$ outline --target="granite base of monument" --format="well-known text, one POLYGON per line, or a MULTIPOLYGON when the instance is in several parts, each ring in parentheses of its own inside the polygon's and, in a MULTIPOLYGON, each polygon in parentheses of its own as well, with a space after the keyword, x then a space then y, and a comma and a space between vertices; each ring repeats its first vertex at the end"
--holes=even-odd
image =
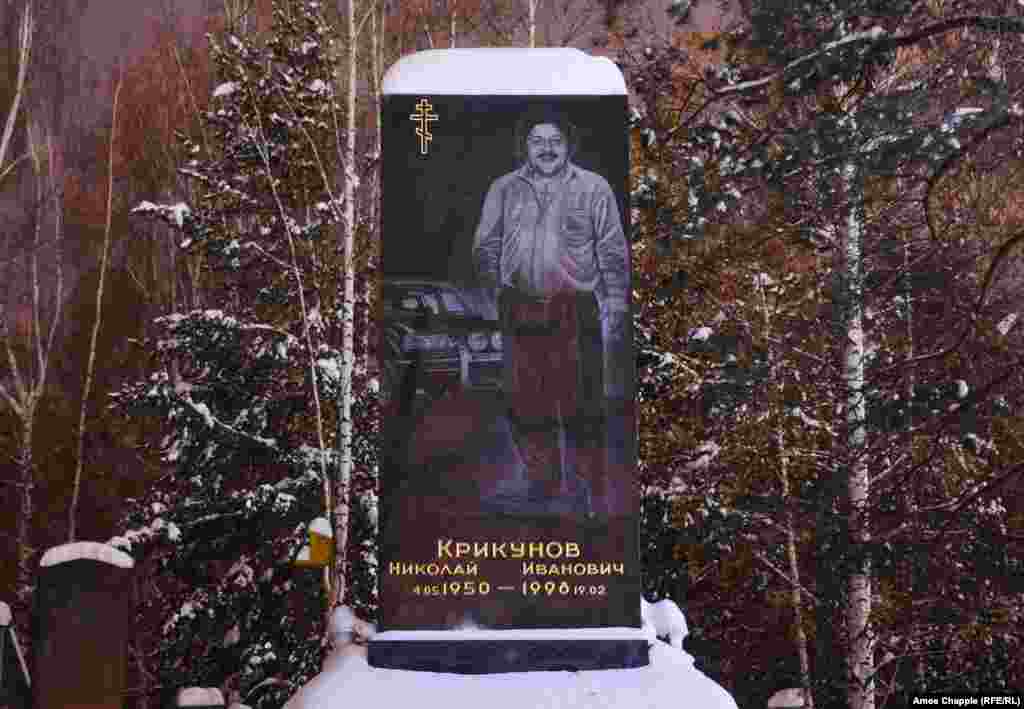
POLYGON ((490 674, 545 671, 586 671, 645 667, 649 662, 647 637, 640 629, 620 628, 591 628, 553 631, 539 630, 389 631, 377 634, 368 644, 368 662, 371 667, 459 674, 490 674))

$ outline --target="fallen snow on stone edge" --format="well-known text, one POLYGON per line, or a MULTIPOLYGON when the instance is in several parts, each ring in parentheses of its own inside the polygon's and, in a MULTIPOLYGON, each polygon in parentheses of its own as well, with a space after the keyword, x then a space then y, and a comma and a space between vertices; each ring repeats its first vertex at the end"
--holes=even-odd
POLYGON ((95 542, 75 542, 50 548, 43 556, 40 562, 40 567, 47 567, 71 561, 82 559, 89 559, 124 568, 133 568, 134 564, 133 558, 125 553, 108 545, 95 542))
POLYGON ((665 709, 669 707, 698 706, 704 709, 736 709, 736 703, 725 690, 694 667, 692 656, 657 640, 650 648, 650 664, 643 668, 576 672, 538 672, 485 675, 462 675, 372 668, 367 663, 365 646, 346 645, 325 660, 323 672, 306 685, 285 705, 285 709, 341 709, 345 707, 373 706, 386 707, 446 706, 452 709, 485 707, 493 709, 665 709))

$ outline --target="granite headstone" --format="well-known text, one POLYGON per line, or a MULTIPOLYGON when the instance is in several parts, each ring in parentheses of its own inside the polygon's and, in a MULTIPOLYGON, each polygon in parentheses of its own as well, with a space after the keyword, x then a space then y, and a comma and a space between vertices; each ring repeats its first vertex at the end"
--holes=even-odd
POLYGON ((622 75, 612 62, 569 49, 480 49, 426 51, 401 59, 385 76, 382 123, 382 282, 379 325, 384 416, 381 447, 380 632, 370 645, 369 661, 376 666, 463 672, 639 666, 646 663, 646 644, 639 637, 638 495, 634 484, 635 427, 628 208, 625 196, 628 170, 627 103, 622 75), (600 629, 637 629, 637 639, 611 633, 600 643, 600 629), (569 631, 585 629, 590 633, 574 639, 569 631), (512 639, 510 630, 536 631, 512 639), (459 631, 429 637, 423 631, 459 631))

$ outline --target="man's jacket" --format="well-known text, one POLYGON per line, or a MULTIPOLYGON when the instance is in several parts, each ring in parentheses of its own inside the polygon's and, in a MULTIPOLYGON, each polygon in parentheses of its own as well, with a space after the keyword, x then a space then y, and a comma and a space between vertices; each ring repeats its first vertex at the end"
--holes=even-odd
POLYGON ((594 292, 604 311, 626 312, 629 271, 627 246, 616 199, 608 183, 602 176, 569 163, 556 185, 550 203, 545 207, 527 166, 498 178, 489 188, 475 235, 474 257, 481 283, 489 289, 512 288, 527 295, 548 296, 560 292, 594 292))
MULTIPOLYGON (((528 165, 496 179, 489 189, 475 235, 473 254, 481 284, 492 291, 509 289, 523 295, 545 297, 560 293, 594 293, 600 307, 604 391, 606 397, 630 400, 633 379, 632 340, 627 305, 629 301, 629 264, 627 247, 616 199, 607 181, 599 175, 569 163, 545 207, 528 165)), ((513 359, 514 343, 510 340, 505 346, 505 360, 513 359)))

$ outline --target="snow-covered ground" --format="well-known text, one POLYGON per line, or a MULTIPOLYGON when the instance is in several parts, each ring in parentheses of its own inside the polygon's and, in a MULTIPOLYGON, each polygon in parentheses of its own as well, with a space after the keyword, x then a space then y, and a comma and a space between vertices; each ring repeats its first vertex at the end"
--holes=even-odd
POLYGON ((286 705, 286 709, 340 709, 351 706, 412 707, 444 706, 453 709, 486 707, 490 709, 662 709, 696 705, 704 709, 736 709, 736 703, 726 691, 694 667, 691 655, 656 640, 650 648, 650 664, 645 668, 580 672, 539 672, 486 675, 460 675, 372 668, 367 665, 365 646, 349 645, 333 653, 325 662, 323 672, 296 694, 286 705))
MULTIPOLYGON (((669 707, 696 706, 706 709, 736 709, 735 701, 725 690, 694 667, 694 658, 678 647, 686 632, 682 613, 673 603, 664 601, 644 608, 645 634, 650 640, 650 664, 644 668, 575 672, 535 672, 482 675, 462 675, 374 668, 368 665, 366 646, 344 641, 346 627, 351 626, 351 614, 344 616, 348 622, 331 623, 338 647, 325 661, 322 673, 299 691, 286 705, 286 709, 340 709, 351 706, 406 707, 446 706, 450 709, 607 709, 665 709, 669 707), (671 637, 672 645, 655 639, 654 635, 671 637)), ((626 631, 636 633, 638 629, 606 629, 626 631)), ((533 631, 548 635, 558 631, 533 631)), ((502 631, 514 636, 518 631, 502 631)))

